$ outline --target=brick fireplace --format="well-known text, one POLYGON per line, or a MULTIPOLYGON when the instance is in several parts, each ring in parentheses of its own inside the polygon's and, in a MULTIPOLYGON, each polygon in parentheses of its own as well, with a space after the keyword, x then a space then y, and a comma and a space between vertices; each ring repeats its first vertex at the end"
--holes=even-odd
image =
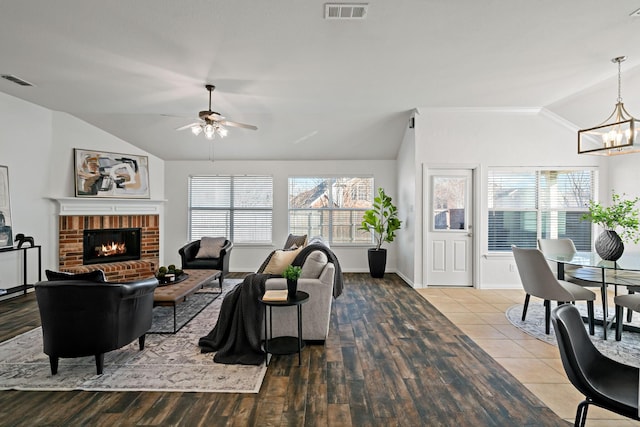
POLYGON ((125 282, 154 276, 159 266, 160 250, 160 209, 157 203, 129 202, 125 203, 121 201, 95 201, 72 199, 59 200, 60 206, 60 211, 58 219, 59 239, 59 270, 73 273, 86 272, 100 269, 104 271, 108 281, 117 282, 125 282), (84 264, 83 259, 83 241, 86 230, 103 230, 106 229, 140 229, 140 259, 111 262, 84 264))

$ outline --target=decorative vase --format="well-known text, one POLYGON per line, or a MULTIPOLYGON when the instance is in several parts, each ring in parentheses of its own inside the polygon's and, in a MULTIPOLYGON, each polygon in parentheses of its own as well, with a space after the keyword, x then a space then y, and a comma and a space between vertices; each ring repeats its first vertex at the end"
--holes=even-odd
POLYGON ((298 282, 297 279, 287 279, 287 283, 288 297, 292 298, 296 295, 297 291, 298 282))
POLYGON ((618 260, 622 255, 624 251, 624 244, 616 231, 609 230, 605 230, 596 238, 595 247, 596 251, 603 260, 614 261, 618 260))
POLYGON ((374 278, 383 278, 385 274, 387 253, 386 249, 380 248, 382 249, 377 250, 374 248, 370 248, 372 249, 368 249, 368 260, 370 275, 374 278))

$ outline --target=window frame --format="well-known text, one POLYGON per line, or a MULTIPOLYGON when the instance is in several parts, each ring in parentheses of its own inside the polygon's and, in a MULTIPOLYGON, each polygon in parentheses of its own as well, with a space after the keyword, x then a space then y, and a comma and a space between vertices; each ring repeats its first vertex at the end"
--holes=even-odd
MULTIPOLYGON (((205 175, 190 175, 188 178, 188 207, 187 234, 190 242, 200 237, 194 236, 193 221, 193 212, 221 212, 227 214, 228 222, 228 233, 225 237, 234 242, 234 245, 271 245, 273 241, 273 196, 274 188, 272 175, 252 174, 209 174, 205 175), (195 207, 193 204, 193 189, 194 181, 203 178, 221 178, 229 180, 228 192, 226 199, 229 203, 228 205, 214 206, 201 206, 195 207), (236 199, 234 195, 234 190, 239 180, 249 177, 258 180, 264 180, 264 185, 270 187, 270 195, 266 198, 270 199, 270 206, 261 206, 257 207, 245 206, 236 206, 236 199), (270 225, 268 232, 269 237, 268 240, 240 240, 237 235, 241 231, 236 226, 236 213, 250 213, 253 212, 268 212, 268 221, 270 225)), ((225 188, 220 188, 219 191, 225 191, 225 188)))
MULTIPOLYGON (((326 215, 327 223, 319 225, 320 230, 327 229, 328 235, 323 235, 321 230, 319 235, 331 246, 343 246, 370 247, 374 242, 374 237, 372 233, 362 231, 369 235, 366 241, 360 241, 354 240, 349 242, 341 241, 335 241, 334 230, 336 226, 334 220, 334 213, 343 212, 351 212, 351 221, 350 226, 356 234, 361 223, 361 219, 365 211, 373 207, 373 199, 375 196, 375 181, 373 175, 349 174, 340 174, 338 175, 303 175, 289 176, 287 180, 287 225, 288 233, 295 234, 295 230, 292 231, 292 212, 316 211, 321 212, 321 215, 326 215), (337 180, 341 180, 362 179, 370 182, 368 207, 349 208, 339 207, 332 207, 333 195, 334 191, 329 191, 329 205, 317 208, 309 207, 300 208, 291 207, 292 193, 291 195, 292 184, 292 180, 305 180, 330 181, 330 187, 334 186, 337 180)), ((353 188, 349 189, 349 195, 359 195, 368 190, 362 190, 362 182, 358 182, 353 188)), ((308 234, 308 238, 314 237, 318 235, 317 233, 312 236, 308 234)))
MULTIPOLYGON (((541 189, 543 188, 541 174, 547 172, 589 172, 591 175, 591 192, 589 199, 596 200, 598 192, 599 167, 512 167, 506 166, 504 167, 489 167, 487 174, 487 195, 486 199, 487 207, 487 220, 486 224, 487 228, 487 238, 486 249, 489 254, 498 254, 510 252, 510 249, 491 249, 490 224, 492 212, 531 212, 535 213, 536 219, 536 243, 534 247, 537 247, 537 240, 540 239, 545 231, 543 225, 543 217, 545 213, 560 212, 588 212, 588 208, 586 204, 582 207, 570 207, 566 208, 548 207, 542 206, 541 198, 541 189), (491 172, 501 172, 518 174, 533 173, 535 181, 534 207, 510 208, 490 208, 490 198, 491 172)), ((590 224, 589 246, 593 248, 594 229, 590 224)))

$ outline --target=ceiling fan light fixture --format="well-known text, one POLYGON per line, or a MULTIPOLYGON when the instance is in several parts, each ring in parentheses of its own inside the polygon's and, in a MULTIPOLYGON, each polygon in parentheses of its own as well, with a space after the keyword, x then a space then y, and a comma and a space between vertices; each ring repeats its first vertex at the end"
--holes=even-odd
POLYGON ((216 86, 207 84, 205 87, 209 93, 209 110, 199 111, 199 120, 198 122, 179 127, 176 130, 180 131, 190 129, 193 134, 197 137, 200 133, 204 133, 206 139, 211 140, 215 139, 216 134, 221 138, 228 136, 228 130, 224 126, 224 125, 246 129, 257 130, 257 127, 253 125, 230 121, 211 109, 211 95, 216 86))
POLYGON ((204 133, 206 138, 210 140, 214 139, 215 135, 215 129, 213 125, 211 124, 206 124, 204 127, 204 133))
POLYGON ((578 154, 591 154, 608 156, 631 153, 640 152, 640 145, 635 144, 637 139, 636 120, 624 107, 621 95, 621 62, 626 61, 626 56, 612 58, 611 62, 618 64, 618 95, 617 102, 613 111, 609 117, 602 123, 594 127, 586 129, 582 129, 578 131, 578 154))
POLYGON ((198 124, 191 127, 191 129, 192 133, 197 136, 202 132, 202 128, 201 125, 198 124))

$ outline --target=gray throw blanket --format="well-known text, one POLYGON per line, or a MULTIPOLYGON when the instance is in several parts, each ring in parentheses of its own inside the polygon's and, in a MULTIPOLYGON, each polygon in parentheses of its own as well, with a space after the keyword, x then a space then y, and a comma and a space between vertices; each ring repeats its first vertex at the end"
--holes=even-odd
POLYGON ((265 354, 261 346, 261 333, 263 322, 263 311, 258 300, 265 292, 265 283, 268 278, 280 276, 265 274, 250 274, 239 284, 225 296, 221 306, 218 320, 212 331, 207 336, 199 338, 199 345, 203 353, 216 352, 213 359, 216 363, 231 364, 258 365, 265 361, 265 354))

